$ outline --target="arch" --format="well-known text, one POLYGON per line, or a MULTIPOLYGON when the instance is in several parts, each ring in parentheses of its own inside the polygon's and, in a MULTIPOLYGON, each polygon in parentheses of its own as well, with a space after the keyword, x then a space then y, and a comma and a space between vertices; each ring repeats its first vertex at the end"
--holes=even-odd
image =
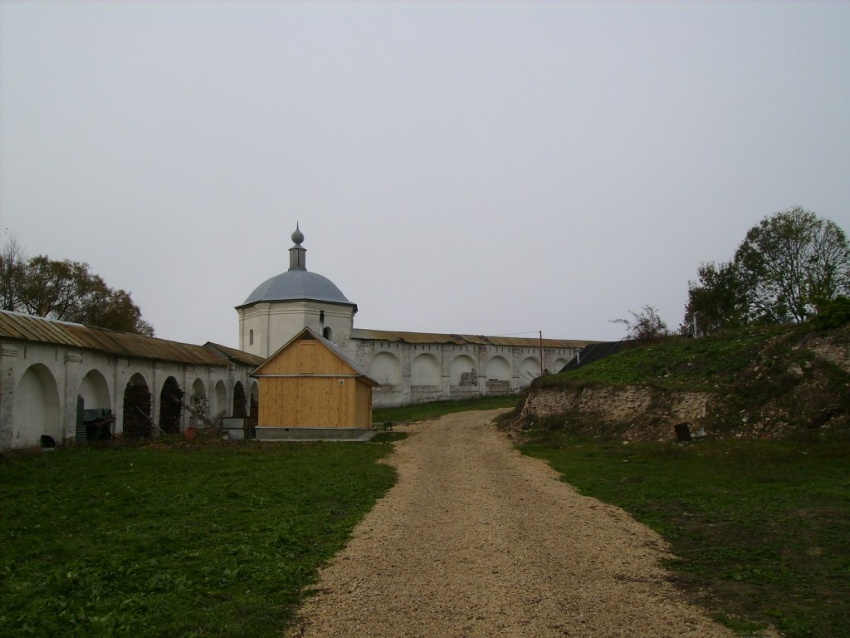
POLYGON ((171 434, 179 433, 181 428, 180 424, 183 405, 184 392, 180 387, 177 381, 173 376, 169 376, 163 384, 160 394, 160 407, 159 426, 164 433, 171 434))
POLYGON ((369 375, 381 384, 390 385, 401 385, 402 381, 402 374, 401 363, 396 355, 386 352, 378 352, 372 360, 369 370, 369 375))
POLYGON ((25 372, 17 384, 14 397, 12 447, 19 448, 39 445, 41 435, 48 435, 58 442, 62 440, 62 430, 60 416, 60 401, 57 383, 51 371, 42 364, 33 364, 25 372))
POLYGON ((411 384, 415 386, 437 386, 441 385, 441 375, 439 362, 436 357, 430 354, 422 353, 413 360, 411 366, 411 384))
POLYGON ((204 427, 208 425, 209 419, 209 401, 206 395, 205 385, 201 378, 196 378, 192 385, 192 393, 189 400, 190 410, 189 427, 204 427))
POLYGON ((258 383, 255 379, 251 382, 250 397, 250 416, 254 419, 258 418, 259 400, 259 394, 258 383))
POLYGON ((468 355, 463 354, 455 357, 451 362, 450 369, 451 385, 456 386, 477 386, 477 372, 475 366, 475 361, 468 355))
POLYGON ((239 417, 243 418, 248 416, 247 411, 247 399, 243 384, 239 381, 236 381, 234 388, 232 417, 239 417))
POLYGON ((510 362, 505 357, 499 356, 495 356, 487 362, 486 373, 488 380, 510 381, 512 377, 512 370, 510 362))
POLYGON ((192 385, 192 396, 200 396, 205 397, 206 395, 205 385, 202 379, 196 378, 192 385))
POLYGON ((323 330, 323 334, 322 336, 326 339, 330 341, 332 338, 332 331, 330 327, 325 327, 323 330))
POLYGON ((558 373, 568 364, 568 360, 564 358, 559 358, 555 360, 553 370, 550 372, 554 373, 558 373))
POLYGON ((135 373, 124 388, 123 405, 123 422, 122 429, 125 436, 133 438, 146 438, 151 436, 151 394, 146 379, 141 374, 135 373))
POLYGON ((533 379, 537 378, 540 374, 540 361, 534 357, 527 357, 520 363, 519 370, 519 383, 523 386, 530 384, 533 379))
POLYGON ((82 397, 85 409, 112 409, 112 406, 108 384, 102 373, 96 369, 92 369, 85 375, 80 384, 77 394, 82 397))
POLYGON ((211 402, 212 404, 211 416, 214 420, 221 414, 227 415, 228 405, 226 385, 221 379, 215 384, 211 402))

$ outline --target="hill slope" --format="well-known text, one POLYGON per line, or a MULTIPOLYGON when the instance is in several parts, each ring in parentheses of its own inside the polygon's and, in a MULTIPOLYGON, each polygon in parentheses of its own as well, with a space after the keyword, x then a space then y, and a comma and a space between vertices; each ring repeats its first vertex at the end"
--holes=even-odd
POLYGON ((548 429, 565 427, 594 435, 620 436, 629 440, 675 439, 674 425, 687 422, 692 432, 702 431, 709 437, 781 438, 793 433, 808 436, 846 436, 850 430, 850 325, 830 331, 813 332, 791 327, 772 327, 698 339, 673 338, 646 345, 635 346, 603 360, 569 372, 537 379, 525 397, 517 427, 524 429, 548 429))

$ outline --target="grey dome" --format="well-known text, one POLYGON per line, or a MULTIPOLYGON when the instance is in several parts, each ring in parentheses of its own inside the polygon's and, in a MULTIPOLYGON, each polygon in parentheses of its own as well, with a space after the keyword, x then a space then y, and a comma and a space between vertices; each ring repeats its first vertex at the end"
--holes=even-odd
POLYGON ((300 300, 310 300, 353 305, 331 281, 322 275, 304 270, 290 270, 269 279, 258 286, 242 305, 244 306, 259 302, 300 300))

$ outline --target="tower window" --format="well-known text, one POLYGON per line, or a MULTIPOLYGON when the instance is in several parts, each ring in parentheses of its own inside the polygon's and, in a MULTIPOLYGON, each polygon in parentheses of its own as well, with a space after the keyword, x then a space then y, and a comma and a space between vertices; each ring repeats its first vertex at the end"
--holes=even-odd
POLYGON ((254 332, 252 328, 249 332, 249 345, 253 345, 254 341, 254 332))
POLYGON ((332 334, 331 328, 327 327, 326 326, 323 330, 323 337, 328 340, 331 340, 332 334))

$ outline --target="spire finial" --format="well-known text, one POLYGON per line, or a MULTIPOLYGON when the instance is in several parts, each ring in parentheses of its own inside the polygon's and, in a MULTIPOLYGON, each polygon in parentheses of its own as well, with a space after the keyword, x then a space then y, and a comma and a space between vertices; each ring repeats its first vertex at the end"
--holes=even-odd
POLYGON ((289 250, 290 256, 290 266, 289 270, 306 270, 306 251, 300 243, 304 241, 304 237, 297 222, 296 229, 292 234, 291 238, 294 244, 289 250))

